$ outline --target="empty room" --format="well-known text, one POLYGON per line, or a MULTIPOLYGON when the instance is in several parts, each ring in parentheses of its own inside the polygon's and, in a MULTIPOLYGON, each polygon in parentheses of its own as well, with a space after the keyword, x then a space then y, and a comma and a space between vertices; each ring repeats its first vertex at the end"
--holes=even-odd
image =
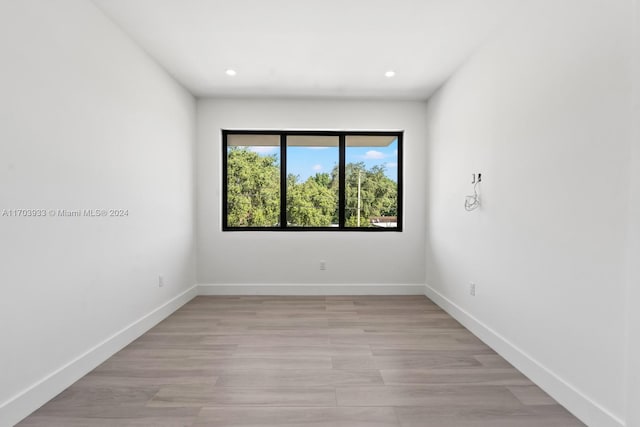
POLYGON ((640 293, 640 0, 54 0, 0 0, 0 426, 78 426, 575 427, 640 427, 640 293))

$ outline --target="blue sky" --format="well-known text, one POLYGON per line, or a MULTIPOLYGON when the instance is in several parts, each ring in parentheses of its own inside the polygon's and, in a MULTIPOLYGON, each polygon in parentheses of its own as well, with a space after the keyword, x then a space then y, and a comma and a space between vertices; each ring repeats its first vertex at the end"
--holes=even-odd
MULTIPOLYGON (((299 176, 302 183, 309 177, 318 173, 330 173, 338 161, 338 147, 288 147, 287 156, 287 174, 292 173, 299 176)), ((346 147, 346 163, 364 162, 368 169, 376 165, 384 165, 386 169, 386 175, 391 179, 397 182, 397 140, 395 140, 387 147, 346 147)), ((249 147, 250 150, 263 154, 278 154, 279 147, 249 147)))

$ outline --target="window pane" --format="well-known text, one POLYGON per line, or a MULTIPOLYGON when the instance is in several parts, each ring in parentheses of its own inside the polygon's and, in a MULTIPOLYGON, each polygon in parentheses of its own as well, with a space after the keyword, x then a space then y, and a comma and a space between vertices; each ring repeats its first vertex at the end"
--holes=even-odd
POLYGON ((227 227, 273 227, 279 225, 280 215, 280 135, 247 135, 233 134, 227 136, 227 227))
POLYGON ((350 228, 357 227, 370 227, 397 228, 398 202, 398 143, 397 136, 366 135, 347 135, 346 140, 345 191, 345 226, 350 228))
POLYGON ((289 135, 287 139, 287 205, 286 218, 288 227, 338 227, 338 189, 339 183, 338 174, 339 140, 338 136, 327 136, 315 135, 311 136, 289 135))

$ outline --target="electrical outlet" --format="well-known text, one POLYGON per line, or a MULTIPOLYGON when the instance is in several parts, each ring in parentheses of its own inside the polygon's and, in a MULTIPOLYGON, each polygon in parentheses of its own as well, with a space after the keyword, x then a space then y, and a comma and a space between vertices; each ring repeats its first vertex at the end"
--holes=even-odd
POLYGON ((471 296, 475 296, 476 294, 476 284, 472 282, 470 282, 469 287, 469 292, 471 296))
POLYGON ((160 275, 159 277, 158 275, 158 287, 163 287, 165 283, 164 282, 164 277, 160 275))
POLYGON ((327 270, 326 269, 326 261, 324 260, 320 260, 320 264, 319 266, 321 271, 327 270))

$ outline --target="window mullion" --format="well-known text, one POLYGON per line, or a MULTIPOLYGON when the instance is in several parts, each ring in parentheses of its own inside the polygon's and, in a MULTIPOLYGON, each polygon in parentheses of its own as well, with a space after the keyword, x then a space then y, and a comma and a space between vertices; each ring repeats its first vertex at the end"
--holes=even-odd
POLYGON ((345 134, 339 134, 339 166, 338 173, 339 177, 338 200, 338 206, 339 228, 344 230, 345 226, 346 216, 345 212, 346 200, 346 176, 345 178, 346 170, 345 162, 346 154, 346 142, 345 134))
POLYGON ((223 197, 222 210, 222 222, 223 230, 227 229, 228 225, 228 172, 227 174, 228 166, 228 158, 227 131, 223 130, 222 133, 222 168, 223 172, 222 181, 222 193, 223 197))
POLYGON ((281 161, 280 170, 280 228, 286 228, 287 224, 287 180, 287 176, 286 141, 287 137, 286 134, 280 134, 280 157, 281 161))
POLYGON ((397 137, 398 138, 397 159, 398 168, 397 171, 397 183, 398 187, 397 194, 397 225, 396 227, 397 231, 402 231, 403 227, 403 160, 403 133, 399 133, 397 137))

